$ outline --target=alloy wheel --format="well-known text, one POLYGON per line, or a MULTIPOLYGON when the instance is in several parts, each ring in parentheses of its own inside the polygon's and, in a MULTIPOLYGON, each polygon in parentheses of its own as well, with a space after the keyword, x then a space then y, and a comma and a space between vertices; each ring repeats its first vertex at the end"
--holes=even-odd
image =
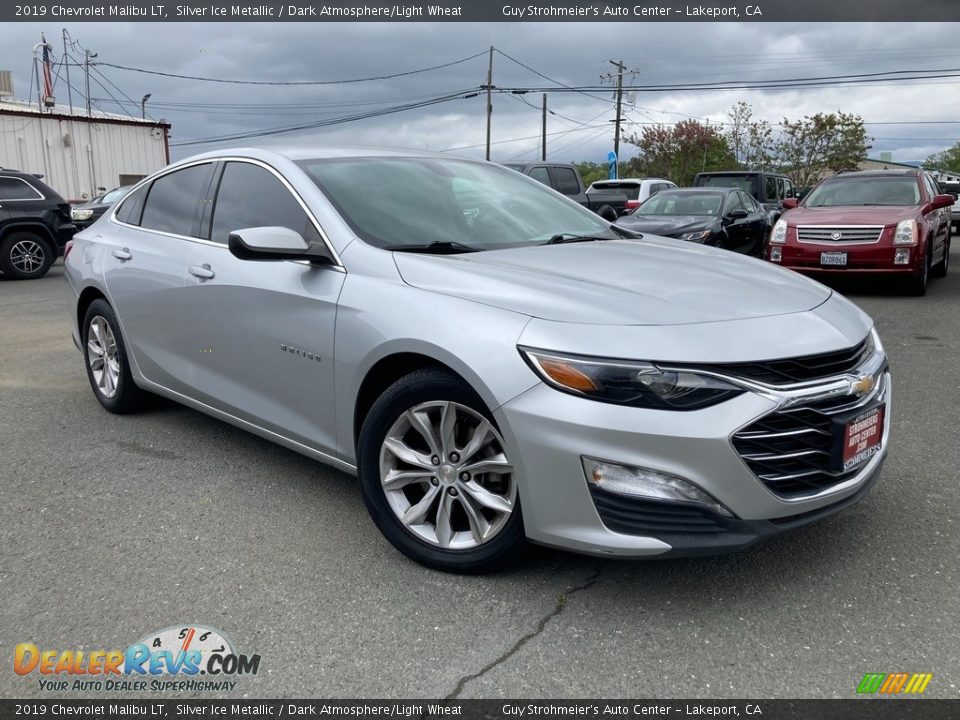
POLYGON ((10 250, 10 262, 16 269, 25 274, 31 274, 37 271, 43 266, 45 259, 45 252, 39 243, 32 240, 22 240, 15 243, 10 250))
POLYGON ((121 370, 116 340, 113 332, 109 324, 104 317, 97 315, 91 319, 88 330, 87 357, 92 374, 98 390, 105 398, 112 398, 117 392, 121 370))
POLYGON ((407 530, 421 540, 444 549, 463 550, 474 548, 488 542, 502 531, 516 506, 517 490, 513 475, 513 467, 506 456, 503 439, 489 420, 468 406, 448 401, 434 401, 419 404, 407 410, 393 424, 386 434, 380 449, 380 481, 389 506, 407 530))

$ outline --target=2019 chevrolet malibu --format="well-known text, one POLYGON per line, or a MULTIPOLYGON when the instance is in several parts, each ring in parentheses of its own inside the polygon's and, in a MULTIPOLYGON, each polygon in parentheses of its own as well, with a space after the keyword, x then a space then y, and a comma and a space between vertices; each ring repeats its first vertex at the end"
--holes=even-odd
POLYGON ((822 517, 859 500, 872 486, 887 451, 891 390, 886 357, 869 316, 815 281, 761 261, 672 239, 630 236, 540 183, 494 164, 433 154, 307 147, 285 150, 240 149, 199 155, 166 168, 134 187, 102 221, 78 234, 65 262, 74 332, 96 398, 109 412, 133 412, 149 393, 161 394, 360 477, 363 496, 375 524, 398 549, 427 566, 458 572, 479 572, 514 559, 526 540, 601 556, 663 556, 731 550, 822 517))

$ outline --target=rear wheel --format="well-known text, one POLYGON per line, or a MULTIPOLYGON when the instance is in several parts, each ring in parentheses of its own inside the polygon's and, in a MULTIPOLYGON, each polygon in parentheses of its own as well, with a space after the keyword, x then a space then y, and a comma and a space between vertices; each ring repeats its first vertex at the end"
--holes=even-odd
POLYGON ((36 279, 45 275, 56 258, 52 248, 47 240, 32 232, 13 232, 6 236, 0 244, 0 266, 3 270, 5 275, 13 279, 36 279))
POLYGON ((481 399, 464 380, 447 370, 428 368, 414 372, 393 384, 374 404, 364 422, 358 446, 359 474, 365 503, 377 527, 396 548, 419 563, 442 571, 466 573, 484 572, 515 561, 526 544, 514 472, 499 431, 481 399))
POLYGON ((120 414, 130 413, 143 408, 150 395, 135 385, 131 374, 128 357, 117 319, 112 307, 103 299, 93 301, 87 310, 83 324, 83 349, 88 378, 95 395, 102 406, 110 412, 120 414))

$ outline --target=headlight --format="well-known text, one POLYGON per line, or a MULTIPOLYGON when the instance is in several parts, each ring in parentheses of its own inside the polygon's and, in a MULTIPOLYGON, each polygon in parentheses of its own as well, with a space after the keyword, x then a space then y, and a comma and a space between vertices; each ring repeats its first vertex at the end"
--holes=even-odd
POLYGON ((662 369, 652 362, 612 360, 579 356, 572 356, 520 347, 521 353, 532 367, 546 382, 559 390, 598 401, 643 408, 669 410, 694 410, 714 405, 744 392, 743 388, 722 380, 690 370, 676 370, 662 369))
POLYGON ((91 209, 72 209, 71 214, 73 220, 86 220, 93 216, 93 212, 91 209))
POLYGON ((780 218, 774 226, 769 239, 769 242, 774 243, 786 243, 787 228, 787 224, 785 220, 780 218))
POLYGON ((913 219, 907 219, 899 222, 896 227, 894 238, 894 245, 916 244, 917 240, 917 222, 913 219))
POLYGON ((701 241, 705 240, 711 236, 712 232, 713 231, 706 230, 685 233, 680 236, 680 239, 691 241, 701 241))

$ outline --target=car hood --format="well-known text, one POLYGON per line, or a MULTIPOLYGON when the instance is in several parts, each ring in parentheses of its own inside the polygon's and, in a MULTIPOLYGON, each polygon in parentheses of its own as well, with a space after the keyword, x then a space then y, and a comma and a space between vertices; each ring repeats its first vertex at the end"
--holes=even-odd
POLYGON ((919 209, 915 206, 858 206, 824 207, 809 208, 801 206, 787 212, 783 215, 790 225, 892 225, 904 219, 914 217, 919 209))
POLYGON ((634 215, 626 216, 617 220, 616 224, 632 231, 668 236, 680 235, 685 233, 703 229, 716 222, 716 218, 709 216, 676 216, 654 215, 634 215))
POLYGON ((641 240, 614 240, 522 248, 442 256, 394 252, 395 263, 404 282, 420 289, 462 298, 543 319, 563 322, 611 325, 669 325, 737 320, 807 311, 824 303, 832 294, 829 289, 798 274, 761 261, 725 251, 664 238, 646 236, 641 240))

